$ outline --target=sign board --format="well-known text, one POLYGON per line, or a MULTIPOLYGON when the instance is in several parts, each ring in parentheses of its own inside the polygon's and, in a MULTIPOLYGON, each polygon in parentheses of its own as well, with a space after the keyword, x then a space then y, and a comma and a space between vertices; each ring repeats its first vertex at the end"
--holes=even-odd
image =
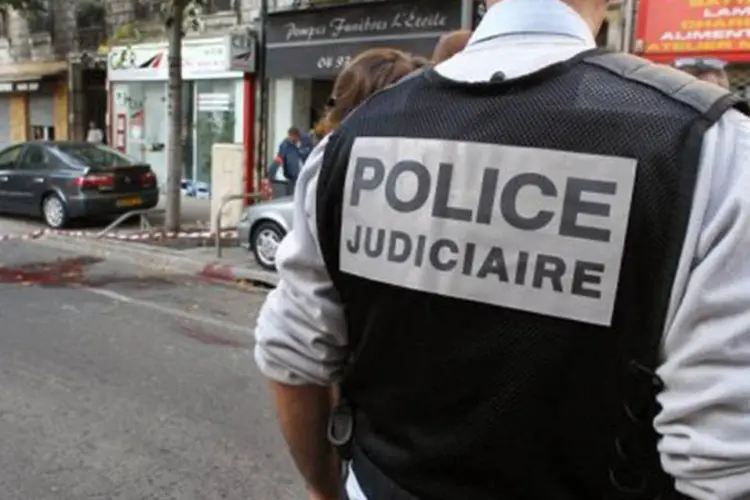
MULTIPOLYGON (((189 80, 241 77, 243 72, 255 70, 255 50, 254 39, 247 34, 233 34, 218 38, 194 40, 187 40, 183 43, 182 54, 182 75, 184 79, 189 80)), ((164 44, 143 44, 130 47, 117 47, 112 49, 108 56, 108 77, 110 81, 166 81, 168 77, 168 47, 164 44)))
POLYGON ((661 62, 671 63, 677 58, 687 56, 709 56, 735 62, 750 61, 750 5, 744 0, 640 0, 636 29, 636 51, 645 57, 661 62))
POLYGON ((342 271, 374 281, 443 296, 600 325, 610 325, 615 304, 638 161, 632 158, 576 153, 568 151, 406 137, 357 137, 351 149, 342 206, 339 266, 342 271))
POLYGON ((40 83, 37 81, 22 81, 20 82, 0 82, 0 93, 27 92, 33 92, 38 91, 40 87, 40 83))
POLYGON ((266 71, 269 78, 298 77, 334 77, 358 53, 373 47, 387 47, 400 49, 415 55, 430 56, 440 36, 447 32, 461 28, 461 0, 426 0, 421 2, 409 1, 396 1, 379 4, 347 4, 324 8, 270 13, 266 22, 266 71))
POLYGON ((229 56, 229 71, 239 71, 247 73, 253 73, 256 69, 256 62, 257 40, 253 33, 249 31, 248 32, 231 34, 226 37, 228 47, 227 49, 229 56))

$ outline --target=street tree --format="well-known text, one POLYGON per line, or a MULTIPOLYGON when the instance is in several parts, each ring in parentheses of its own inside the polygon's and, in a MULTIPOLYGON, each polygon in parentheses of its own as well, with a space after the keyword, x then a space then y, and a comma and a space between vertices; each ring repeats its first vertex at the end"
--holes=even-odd
MULTIPOLYGON (((167 153, 166 206, 165 227, 166 232, 176 232, 180 230, 181 199, 181 181, 183 177, 184 160, 183 155, 183 120, 182 97, 182 40, 188 30, 201 30, 201 16, 207 0, 161 0, 161 11, 168 42, 168 87, 169 135, 167 153)), ((119 57, 124 58, 135 57, 129 45, 125 50, 121 51, 119 57)), ((24 0, 9 0, 22 2, 24 0)), ((40 0, 25 0, 35 2, 40 0)))
POLYGON ((183 87, 182 76, 182 41, 186 30, 199 30, 201 26, 201 14, 206 0, 166 0, 164 6, 165 20, 168 42, 168 68, 169 134, 167 157, 168 168, 166 194, 167 201, 165 221, 165 231, 174 232, 179 231, 180 227, 181 201, 181 180, 183 176, 183 122, 182 91, 183 87))

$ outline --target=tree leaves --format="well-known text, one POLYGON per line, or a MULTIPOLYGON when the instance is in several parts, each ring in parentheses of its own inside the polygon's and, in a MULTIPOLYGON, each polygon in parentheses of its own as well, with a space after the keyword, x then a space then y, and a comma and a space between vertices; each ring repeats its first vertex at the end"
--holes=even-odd
POLYGON ((0 11, 14 10, 24 12, 43 12, 47 10, 47 0, 0 0, 0 11))

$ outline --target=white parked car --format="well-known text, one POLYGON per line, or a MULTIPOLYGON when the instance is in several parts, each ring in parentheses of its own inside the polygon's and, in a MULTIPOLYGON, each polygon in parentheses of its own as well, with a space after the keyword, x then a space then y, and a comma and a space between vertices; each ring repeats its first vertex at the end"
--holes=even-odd
POLYGON ((254 204, 246 208, 238 225, 238 237, 241 245, 253 252, 258 265, 267 270, 275 270, 275 257, 278 246, 283 238, 292 229, 293 213, 293 198, 289 196, 254 204))

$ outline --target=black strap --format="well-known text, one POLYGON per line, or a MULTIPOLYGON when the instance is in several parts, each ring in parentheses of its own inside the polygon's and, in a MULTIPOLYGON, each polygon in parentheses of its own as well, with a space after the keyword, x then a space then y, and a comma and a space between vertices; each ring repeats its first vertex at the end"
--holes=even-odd
POLYGON ((746 100, 719 86, 700 80, 685 72, 672 67, 653 63, 647 60, 630 54, 606 51, 586 58, 587 63, 603 68, 624 78, 643 84, 659 91, 691 107, 712 120, 716 120, 721 116, 714 114, 718 111, 722 113, 732 106, 745 114, 749 110, 746 100))
POLYGON ((362 491, 369 500, 419 500, 419 498, 406 491, 394 482, 372 463, 363 451, 353 442, 352 449, 352 462, 351 466, 357 481, 362 491))

